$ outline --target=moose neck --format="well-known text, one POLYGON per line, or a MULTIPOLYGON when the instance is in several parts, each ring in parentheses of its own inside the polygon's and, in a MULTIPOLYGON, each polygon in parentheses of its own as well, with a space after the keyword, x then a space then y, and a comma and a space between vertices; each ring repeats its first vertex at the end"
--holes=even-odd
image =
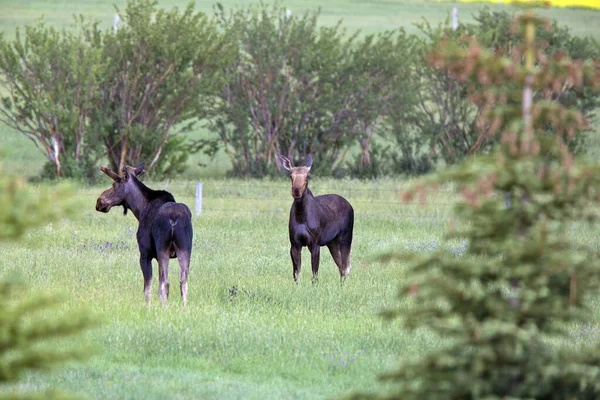
POLYGON ((135 178, 131 178, 131 180, 129 183, 127 194, 125 198, 128 207, 133 213, 138 221, 142 219, 144 214, 148 208, 149 202, 150 202, 147 193, 148 192, 153 191, 146 186, 135 178))
POLYGON ((300 198, 294 198, 295 211, 296 215, 296 219, 299 221, 303 221, 308 212, 314 207, 314 197, 312 193, 308 187, 300 198))

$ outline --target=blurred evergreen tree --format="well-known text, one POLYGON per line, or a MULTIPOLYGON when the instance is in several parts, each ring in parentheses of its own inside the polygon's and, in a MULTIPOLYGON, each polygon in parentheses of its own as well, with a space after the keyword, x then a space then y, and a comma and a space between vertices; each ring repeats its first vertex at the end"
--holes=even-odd
MULTIPOLYGON (((91 325, 92 321, 89 316, 82 314, 70 314, 51 319, 43 315, 62 303, 62 298, 55 295, 35 294, 27 291, 24 283, 16 277, 0 277, 0 399, 63 399, 76 397, 70 394, 53 390, 37 393, 23 392, 4 385, 16 382, 26 370, 35 370, 46 369, 70 360, 81 359, 87 355, 86 351, 67 347, 62 349, 52 345, 52 340, 77 334, 91 325)), ((0 241, 17 240, 28 230, 60 219, 65 215, 75 212, 69 201, 70 193, 68 186, 59 186, 54 190, 43 193, 32 193, 22 178, 5 176, 0 168, 0 241)))
POLYGON ((480 125, 488 127, 490 134, 500 131, 500 148, 492 155, 479 157, 438 175, 407 195, 407 199, 425 189, 426 185, 452 181, 457 183, 463 199, 456 207, 456 217, 467 222, 462 228, 451 230, 449 238, 467 238, 469 243, 465 256, 457 257, 440 252, 426 257, 386 254, 384 258, 401 258, 408 261, 407 278, 400 291, 401 306, 386 313, 389 318, 400 318, 405 329, 428 331, 443 339, 440 347, 414 359, 403 360, 399 367, 383 377, 395 385, 393 391, 384 395, 354 394, 352 398, 458 399, 600 399, 600 354, 597 349, 585 349, 570 345, 567 329, 575 324, 590 322, 589 295, 598 293, 600 259, 596 250, 572 236, 572 227, 597 222, 600 196, 600 165, 589 165, 575 160, 566 143, 588 125, 580 111, 553 100, 553 94, 565 87, 598 89, 600 85, 600 63, 590 61, 571 61, 564 52, 546 53, 535 38, 535 30, 551 28, 551 23, 528 10, 516 18, 511 31, 525 40, 514 43, 510 57, 489 50, 471 38, 466 46, 444 39, 429 58, 435 67, 445 69, 466 84, 480 86, 484 110, 480 125), (510 209, 505 207, 505 192, 511 195, 510 209), (548 125, 554 134, 548 135, 548 125))

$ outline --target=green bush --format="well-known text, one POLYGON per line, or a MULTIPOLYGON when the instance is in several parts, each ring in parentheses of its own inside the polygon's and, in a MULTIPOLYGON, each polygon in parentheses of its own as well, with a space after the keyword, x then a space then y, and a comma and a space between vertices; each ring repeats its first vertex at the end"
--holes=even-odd
POLYGON ((192 2, 181 12, 177 8, 167 11, 157 7, 158 2, 150 0, 129 1, 121 14, 122 23, 115 34, 108 32, 103 33, 101 46, 104 63, 100 75, 98 90, 103 94, 90 119, 90 127, 103 142, 111 168, 119 171, 125 164, 136 165, 143 160, 155 175, 176 174, 185 167, 190 144, 178 137, 173 137, 172 132, 177 124, 184 123, 183 130, 187 131, 193 126, 192 122, 203 116, 204 104, 223 86, 222 71, 225 65, 229 65, 229 44, 217 29, 216 23, 200 12, 195 12, 192 2))
POLYGON ((252 175, 263 175, 276 164, 276 155, 280 153, 296 160, 304 160, 307 154, 312 152, 319 174, 330 174, 338 165, 342 165, 350 148, 359 146, 364 156, 368 158, 372 136, 376 133, 378 122, 393 105, 389 100, 408 74, 410 41, 402 30, 359 38, 356 32, 348 36, 339 23, 331 27, 318 26, 318 12, 308 12, 300 16, 286 15, 286 10, 278 5, 271 7, 259 5, 226 13, 221 6, 218 10, 220 26, 232 36, 238 45, 235 61, 227 69, 228 82, 208 114, 211 129, 218 133, 218 138, 200 141, 199 145, 211 153, 220 148, 224 149, 232 161, 234 174, 243 176, 252 175))
POLYGON ((155 0, 130 0, 121 14, 121 23, 116 34, 111 30, 100 31, 97 24, 86 22, 81 16, 70 30, 57 31, 41 22, 35 26, 26 27, 24 38, 18 32, 13 43, 0 37, 0 86, 4 88, 0 109, 0 120, 32 140, 49 161, 42 174, 46 176, 83 178, 93 180, 98 162, 106 156, 113 169, 119 170, 125 163, 136 164, 143 159, 155 175, 173 174, 183 170, 191 144, 173 135, 174 127, 180 125, 185 132, 202 116, 206 104, 223 85, 222 72, 224 65, 229 64, 229 46, 213 21, 201 12, 195 12, 192 3, 183 12, 175 8, 170 11, 159 9, 155 0))
MULTIPOLYGON (((458 163, 471 154, 488 154, 495 149, 499 138, 493 134, 501 128, 482 118, 487 108, 503 106, 502 102, 491 104, 487 102, 488 94, 479 82, 466 82, 451 75, 447 69, 435 67, 428 62, 427 57, 441 39, 451 40, 457 45, 465 49, 468 44, 461 39, 466 36, 477 38, 482 48, 512 57, 522 57, 522 49, 519 45, 519 33, 512 30, 514 15, 505 11, 493 12, 487 8, 474 15, 475 23, 460 24, 456 30, 452 29, 448 20, 434 27, 425 21, 417 25, 422 33, 415 37, 414 49, 416 60, 411 79, 418 86, 413 89, 419 99, 410 111, 402 110, 399 116, 392 114, 389 119, 392 137, 398 144, 399 151, 402 157, 397 157, 410 165, 413 158, 429 159, 429 163, 437 164, 442 161, 447 165, 458 163)), ((552 21, 547 28, 539 31, 540 48, 548 54, 563 53, 574 59, 587 60, 600 58, 600 46, 592 37, 580 38, 573 35, 569 28, 552 21)), ((567 82, 563 87, 550 88, 546 93, 536 93, 536 99, 544 98, 567 107, 577 109, 588 119, 594 117, 593 113, 600 105, 600 95, 589 87, 577 87, 567 82)), ((519 103, 521 94, 518 87, 511 83, 505 82, 496 89, 504 92, 508 104, 519 103)), ((569 147, 577 153, 585 148, 585 134, 566 140, 569 147)), ((548 125, 545 129, 552 135, 552 128, 548 125)))

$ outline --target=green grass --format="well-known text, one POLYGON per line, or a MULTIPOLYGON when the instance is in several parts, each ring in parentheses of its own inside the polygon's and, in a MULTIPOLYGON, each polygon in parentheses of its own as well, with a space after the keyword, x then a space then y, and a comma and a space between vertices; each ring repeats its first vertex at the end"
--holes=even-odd
MULTIPOLYGON (((118 208, 107 215, 94 212, 94 200, 104 187, 81 190, 76 194, 83 212, 75 218, 34 231, 21 243, 0 245, 4 270, 18 270, 36 291, 67 293, 68 302, 57 313, 84 307, 103 321, 101 326, 67 344, 91 346, 97 350, 92 360, 47 374, 30 373, 21 385, 27 389, 42 389, 49 386, 84 393, 91 398, 327 398, 352 390, 374 390, 384 387, 377 383, 377 376, 394 365, 398 358, 421 353, 437 343, 425 335, 415 336, 401 331, 397 322, 386 322, 376 313, 395 303, 396 287, 403 274, 400 264, 383 264, 371 258, 374 253, 392 247, 438 242, 448 217, 449 206, 439 201, 425 208, 399 205, 397 194, 403 184, 392 181, 365 183, 315 180, 311 185, 316 194, 334 190, 351 200, 357 213, 350 279, 340 287, 338 271, 324 247, 318 285, 312 285, 308 253, 305 249, 301 283, 293 284, 286 219, 291 201, 289 181, 207 181, 204 185, 204 212, 194 219, 195 235, 190 273, 189 308, 182 309, 178 291, 178 265, 172 261, 170 267, 171 297, 166 309, 159 306, 155 277, 151 309, 145 308, 135 235, 136 221, 132 215, 124 217, 118 208)), ((176 197, 193 208, 194 183, 179 182, 168 185, 176 197)), ((152 187, 163 188, 164 183, 154 183, 152 187)))
MULTIPOLYGON (((451 257, 465 245, 460 241, 442 243, 456 197, 448 186, 422 204, 401 204, 399 194, 410 183, 387 180, 368 182, 321 180, 317 178, 310 184, 314 193, 337 192, 349 199, 356 211, 351 278, 341 287, 337 270, 325 247, 322 252, 319 284, 312 285, 309 253, 305 249, 300 284, 293 283, 286 221, 291 200, 289 182, 285 180, 205 180, 203 213, 193 219, 195 233, 189 281, 189 307, 183 310, 178 291, 178 265, 172 260, 170 266, 171 295, 166 309, 158 303, 156 267, 151 307, 145 307, 135 234, 137 223, 132 215, 123 216, 120 208, 105 214, 94 212, 95 197, 109 185, 78 190, 76 198, 82 211, 78 216, 32 231, 19 243, 1 243, 2 273, 18 270, 35 292, 66 293, 67 302, 56 315, 84 308, 101 320, 103 324, 80 337, 53 344, 95 348, 95 354, 88 362, 70 365, 51 373, 29 373, 18 387, 35 391, 53 387, 80 393, 94 399, 115 398, 289 399, 322 399, 357 390, 380 391, 387 387, 376 379, 403 358, 421 354, 441 344, 441 340, 424 333, 414 334, 401 330, 398 321, 386 322, 377 312, 398 304, 397 286, 404 278, 403 263, 381 263, 372 256, 391 248, 424 253, 443 246, 451 257)), ((152 182, 148 185, 157 189, 168 188, 176 197, 194 209, 194 182, 152 182)), ((573 234, 591 245, 599 246, 599 236, 587 228, 573 227, 573 234)), ((38 186, 33 191, 49 190, 38 186)))

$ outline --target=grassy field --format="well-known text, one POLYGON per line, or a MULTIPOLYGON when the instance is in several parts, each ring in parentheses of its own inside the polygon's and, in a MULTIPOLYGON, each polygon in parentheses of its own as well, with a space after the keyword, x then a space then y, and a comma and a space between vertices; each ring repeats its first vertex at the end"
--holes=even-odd
MULTIPOLYGON (((94 202, 103 187, 81 189, 76 196, 83 211, 78 217, 30 233, 22 244, 2 244, 3 269, 20 271, 36 291, 67 292, 68 302, 58 313, 84 307, 103 321, 102 325, 69 345, 90 345, 97 351, 89 363, 71 366, 51 374, 29 374, 22 387, 40 389, 49 385, 83 393, 93 398, 307 398, 327 398, 349 390, 373 390, 378 388, 376 376, 392 366, 398 357, 415 354, 437 345, 431 337, 409 335, 400 331, 397 324, 384 321, 376 313, 394 303, 397 283, 403 276, 399 264, 383 264, 372 259, 373 254, 385 249, 401 247, 413 251, 427 251, 440 246, 452 196, 447 193, 425 208, 398 204, 396 197, 404 184, 392 181, 365 183, 315 180, 311 186, 315 193, 336 192, 346 196, 357 210, 351 276, 344 286, 340 286, 338 272, 328 253, 323 252, 318 285, 312 285, 309 252, 305 251, 301 283, 293 284, 286 219, 291 201, 288 181, 245 181, 215 180, 205 183, 203 213, 194 219, 195 234, 190 275, 190 305, 183 311, 177 288, 178 264, 171 262, 172 295, 165 310, 158 303, 154 279, 154 302, 148 310, 144 304, 135 233, 136 221, 132 215, 124 217, 119 208, 106 215, 93 211, 94 202)), ((168 186, 177 198, 193 207, 194 183, 176 182, 168 186)), ((464 250, 464 243, 458 242, 448 245, 449 257, 464 250)), ((149 185, 164 188, 164 184, 157 183, 149 185)))
MULTIPOLYGON (((351 391, 386 390, 386 386, 377 380, 378 375, 394 366, 399 359, 422 353, 438 346, 441 341, 423 332, 415 336, 401 329, 397 321, 389 322, 378 316, 378 312, 397 303, 396 287, 404 275, 402 263, 381 263, 372 257, 388 248, 423 253, 443 248, 449 257, 461 257, 467 244, 459 240, 448 243, 442 241, 456 197, 447 186, 425 204, 401 204, 397 198, 407 182, 387 181, 363 182, 320 180, 316 177, 310 186, 315 193, 336 192, 350 199, 356 212, 351 278, 342 286, 330 255, 323 249, 319 284, 312 285, 309 254, 305 249, 300 284, 293 283, 286 221, 291 200, 288 180, 262 181, 212 180, 205 183, 203 213, 193 219, 195 233, 189 281, 190 292, 188 309, 182 309, 177 287, 178 264, 170 262, 171 297, 166 309, 158 305, 156 274, 151 308, 144 306, 135 232, 137 225, 133 215, 123 216, 119 208, 105 214, 94 212, 95 197, 108 185, 78 190, 76 198, 82 212, 77 216, 29 233, 21 244, 0 244, 3 273, 18 271, 36 292, 66 293, 68 302, 46 318, 83 308, 101 320, 101 325, 78 338, 54 343, 57 347, 72 346, 93 348, 94 356, 86 363, 73 364, 51 373, 29 373, 18 388, 34 390, 57 387, 97 399, 193 399, 309 399, 332 398, 351 391)), ((178 200, 194 207, 194 182, 178 182, 167 185, 178 200)), ((595 323, 587 327, 573 327, 573 345, 598 340, 600 331, 595 323)), ((573 232, 582 242, 600 246, 598 233, 574 226, 573 232)), ((165 183, 153 182, 149 186, 164 189, 165 183)), ((33 191, 49 190, 39 187, 33 191)))
MULTIPOLYGON (((382 264, 372 257, 390 247, 425 253, 443 246, 450 257, 462 256, 465 243, 459 240, 447 244, 442 241, 456 199, 449 186, 424 205, 400 203, 400 191, 411 183, 398 180, 381 180, 370 182, 321 180, 316 176, 310 186, 315 194, 335 192, 347 197, 355 208, 356 216, 351 277, 340 287, 338 273, 325 247, 322 252, 319 285, 311 285, 309 255, 305 249, 301 283, 293 283, 286 224, 291 199, 288 179, 240 181, 223 179, 229 163, 223 156, 203 168, 197 165, 202 156, 194 156, 185 175, 179 181, 147 183, 154 189, 166 189, 194 209, 195 181, 204 181, 203 213, 194 219, 195 236, 190 271, 189 307, 183 311, 178 292, 178 264, 170 262, 171 299, 167 308, 158 305, 156 270, 151 308, 145 307, 135 234, 137 222, 131 214, 125 217, 118 208, 107 215, 94 212, 95 199, 108 185, 78 188, 76 198, 82 213, 30 233, 21 243, 0 243, 0 276, 15 270, 25 277, 34 291, 66 293, 68 302, 46 318, 83 308, 100 319, 101 325, 80 337, 54 345, 87 346, 95 351, 89 362, 72 364, 51 373, 29 373, 18 387, 35 390, 53 387, 73 391, 94 399, 311 399, 332 398, 347 392, 386 389, 376 376, 394 366, 399 359, 422 353, 440 344, 440 340, 423 333, 416 335, 401 330, 397 322, 386 322, 377 313, 397 302, 396 288, 404 273, 402 263, 382 264)), ((410 27, 424 16, 432 22, 443 20, 454 3, 441 4, 431 1, 338 1, 323 2, 294 0, 286 3, 293 11, 322 6, 322 24, 331 24, 342 17, 347 28, 373 32, 398 26, 410 27)), ((75 12, 99 19, 106 28, 112 23, 113 1, 97 0, 28 1, 4 0, 0 1, 0 31, 10 37, 17 26, 34 22, 43 13, 49 23, 65 27, 75 12)), ((28 141, 0 125, 4 171, 32 177, 38 174, 45 160, 28 141)), ((571 26, 577 34, 589 34, 600 39, 600 12, 560 9, 543 12, 571 26)), ((574 328, 573 342, 598 339, 600 330, 594 324, 588 329, 574 328)), ((600 246, 598 233, 574 226, 573 235, 594 246, 600 246)), ((480 4, 460 4, 460 18, 467 18, 480 4)), ((159 1, 160 6, 185 5, 187 1, 159 1)), ((196 7, 209 12, 213 3, 202 1, 196 7)), ((592 139, 592 149, 600 148, 597 138, 592 139)), ((222 1, 227 6, 247 2, 222 1)), ((32 191, 50 190, 41 186, 32 191)))
MULTIPOLYGON (((363 1, 341 0, 322 1, 314 0, 290 0, 281 3, 294 12, 303 12, 321 7, 322 13, 321 23, 325 25, 333 24, 342 19, 345 27, 352 31, 361 28, 366 34, 403 26, 409 31, 416 31, 412 24, 425 18, 431 22, 436 23, 445 19, 454 7, 458 7, 460 19, 464 21, 472 20, 471 15, 486 5, 482 3, 461 3, 450 1, 441 2, 433 0, 371 0, 363 1)), ((115 10, 113 3, 122 9, 127 2, 123 0, 59 0, 50 2, 49 0, 1 0, 0 5, 0 31, 12 36, 16 27, 35 22, 43 14, 46 21, 57 26, 66 26, 71 23, 73 14, 81 14, 99 21, 107 28, 112 26, 115 10)), ((538 12, 570 26, 575 34, 592 36, 600 39, 598 24, 598 12, 582 9, 549 9, 538 12)), ((159 7, 169 8, 174 6, 185 7, 189 0, 158 0, 159 7)), ((196 8, 210 14, 216 1, 195 1, 196 8)), ((220 0, 222 4, 227 8, 258 2, 249 0, 220 0)), ((487 4, 492 9, 508 9, 513 8, 506 5, 487 4)))

